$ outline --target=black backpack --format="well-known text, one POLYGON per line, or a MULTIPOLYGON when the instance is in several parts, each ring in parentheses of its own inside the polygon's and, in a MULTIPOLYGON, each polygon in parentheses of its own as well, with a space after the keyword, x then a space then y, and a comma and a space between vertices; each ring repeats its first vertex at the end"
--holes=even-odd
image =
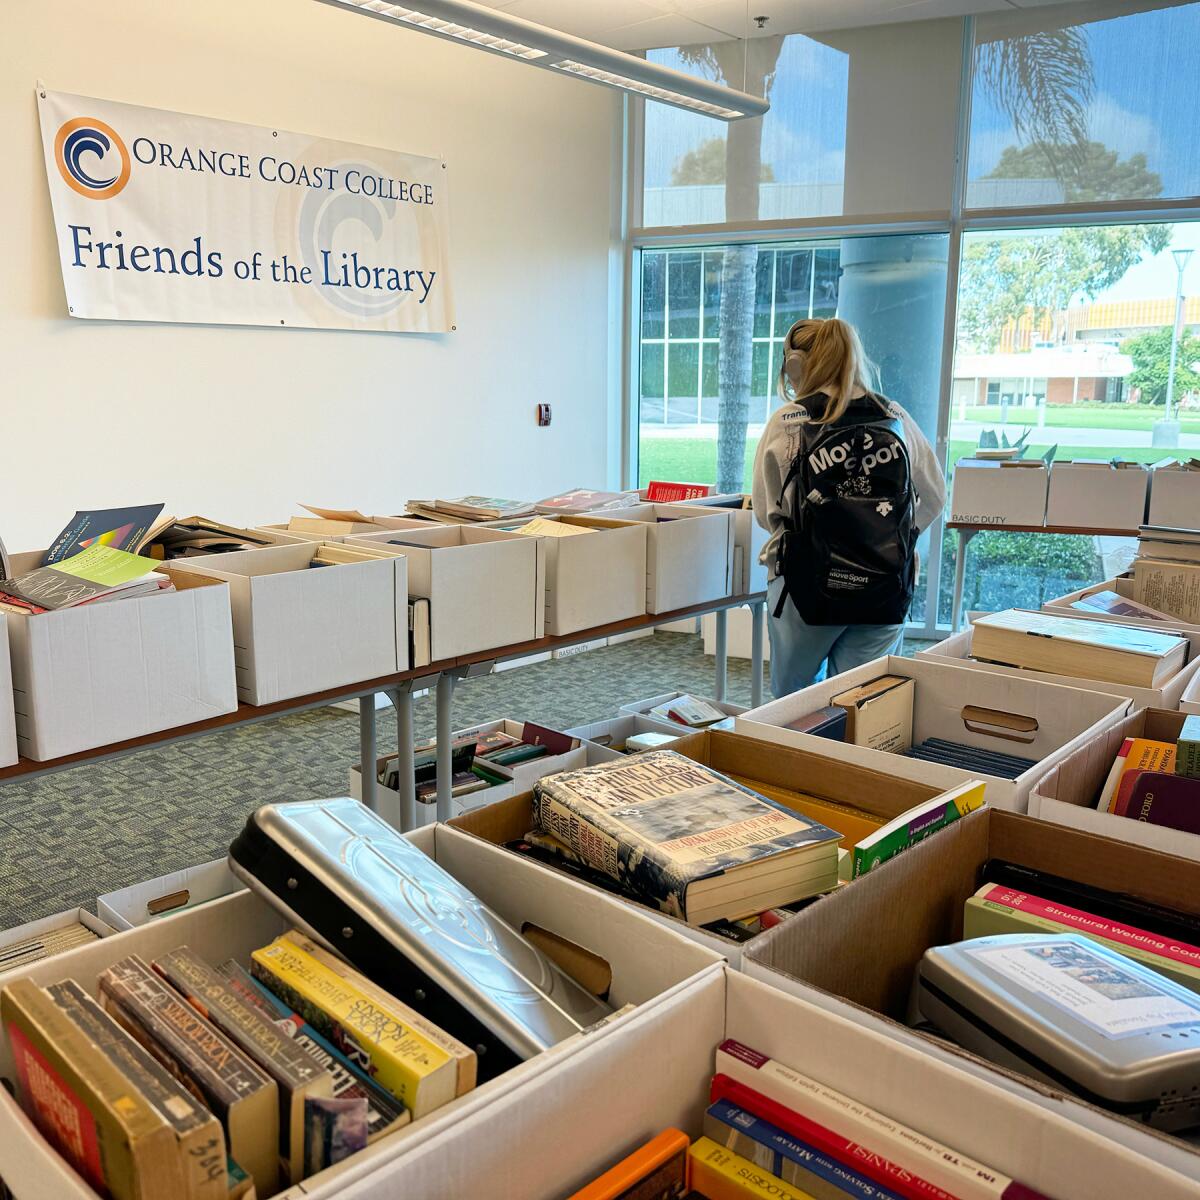
MULTIPOLYGON (((827 425, 808 420, 801 427, 801 445, 786 477, 778 503, 785 520, 776 558, 776 574, 784 580, 775 614, 778 618, 789 595, 803 620, 812 626, 900 624, 906 619, 914 591, 916 530, 910 460, 900 421, 890 416, 883 398, 868 397, 854 401, 837 423, 827 425)), ((825 403, 825 396, 810 397, 807 405, 825 403)))

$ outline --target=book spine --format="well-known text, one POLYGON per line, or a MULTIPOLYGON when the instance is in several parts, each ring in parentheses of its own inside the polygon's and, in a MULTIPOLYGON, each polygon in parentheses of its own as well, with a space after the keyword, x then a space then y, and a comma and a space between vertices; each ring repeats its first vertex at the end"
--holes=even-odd
POLYGON ((788 1186, 780 1179, 749 1160, 738 1155, 707 1138, 700 1138, 689 1150, 688 1182, 690 1187, 708 1200, 749 1200, 758 1196, 772 1200, 812 1200, 803 1192, 788 1186))
POLYGON ((1182 735, 1177 746, 1175 769, 1176 774, 1191 778, 1200 778, 1200 741, 1186 740, 1182 735))
POLYGON ((1194 795, 1181 794, 1172 785, 1172 781, 1185 782, 1174 775, 1156 777, 1156 773, 1145 773, 1134 789, 1125 817, 1151 825, 1174 829, 1188 834, 1200 834, 1200 803, 1194 795))
POLYGON ((322 1033, 343 1046, 355 1048, 350 1054, 385 1088, 419 1116, 431 1109, 427 1081, 444 1066, 457 1069, 449 1055, 382 1007, 291 944, 281 940, 251 954, 251 973, 322 1033))
POLYGON ((805 1116, 861 1144, 871 1146, 961 1200, 998 1200, 1014 1181, 985 1166, 912 1130, 779 1062, 760 1055, 737 1042, 727 1041, 718 1051, 718 1068, 747 1083, 805 1116))
POLYGON ((1056 904, 998 884, 992 884, 978 897, 985 902, 1048 920, 1055 924, 1104 939, 1122 947, 1140 950, 1165 959, 1200 970, 1200 947, 1161 937, 1155 934, 1063 905, 1056 904))
POLYGON ((949 801, 916 815, 902 826, 876 840, 866 839, 854 847, 853 877, 857 878, 958 819, 962 814, 955 801, 949 801))

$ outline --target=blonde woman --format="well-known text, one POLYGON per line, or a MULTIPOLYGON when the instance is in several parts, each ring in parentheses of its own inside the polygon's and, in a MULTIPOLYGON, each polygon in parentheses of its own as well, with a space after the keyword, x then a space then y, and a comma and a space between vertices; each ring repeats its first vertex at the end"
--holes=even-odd
POLYGON ((770 417, 757 448, 753 476, 753 506, 757 521, 771 534, 760 559, 769 568, 768 602, 772 692, 779 697, 878 657, 899 650, 917 573, 916 538, 941 512, 945 502, 945 476, 927 440, 906 410, 870 388, 871 369, 852 326, 836 318, 798 320, 788 332, 777 386, 783 405, 770 417))

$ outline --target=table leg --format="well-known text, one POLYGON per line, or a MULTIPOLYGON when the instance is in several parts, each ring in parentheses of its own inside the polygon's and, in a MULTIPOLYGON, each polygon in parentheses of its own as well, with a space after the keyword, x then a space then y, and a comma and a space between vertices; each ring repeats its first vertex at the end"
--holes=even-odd
POLYGON ((715 612, 715 654, 716 666, 715 699, 719 701, 724 701, 726 697, 727 685, 727 620, 728 612, 725 608, 715 612))
POLYGON ((397 729, 399 801, 400 832, 408 832, 415 828, 416 820, 415 784, 413 758, 413 704, 411 683, 393 692, 393 701, 396 709, 397 729))
POLYGON ((436 759, 437 800, 436 809, 437 820, 441 822, 449 820, 452 815, 452 771, 451 712, 455 681, 453 674, 448 671, 439 675, 436 690, 436 736, 437 740, 436 759))
POLYGON ((956 531, 957 539, 955 562, 955 576, 952 606, 951 633, 959 631, 962 618, 963 597, 965 582, 965 570, 968 546, 976 531, 961 529, 956 531))
POLYGON ((765 606, 761 601, 750 605, 752 625, 751 650, 751 708, 757 708, 763 703, 763 671, 764 661, 763 630, 765 606))
POLYGON ((377 774, 376 726, 375 693, 359 696, 361 797, 362 803, 372 811, 377 811, 378 806, 376 788, 377 774))

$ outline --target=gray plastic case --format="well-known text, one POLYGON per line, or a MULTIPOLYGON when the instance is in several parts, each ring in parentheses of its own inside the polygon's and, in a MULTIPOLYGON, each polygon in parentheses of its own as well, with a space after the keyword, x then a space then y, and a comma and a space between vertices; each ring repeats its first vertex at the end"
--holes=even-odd
POLYGON ((1200 1125, 1200 997, 1136 962, 1080 935, 1014 934, 979 938, 927 950, 920 963, 917 986, 919 1013, 960 1045, 996 1063, 1065 1088, 1098 1105, 1169 1131, 1200 1125))
POLYGON ((264 806, 252 815, 229 851, 232 872, 300 927, 352 963, 373 980, 478 1052, 480 1080, 487 1079, 604 1019, 613 1010, 581 986, 413 844, 358 801, 342 798, 264 806))

